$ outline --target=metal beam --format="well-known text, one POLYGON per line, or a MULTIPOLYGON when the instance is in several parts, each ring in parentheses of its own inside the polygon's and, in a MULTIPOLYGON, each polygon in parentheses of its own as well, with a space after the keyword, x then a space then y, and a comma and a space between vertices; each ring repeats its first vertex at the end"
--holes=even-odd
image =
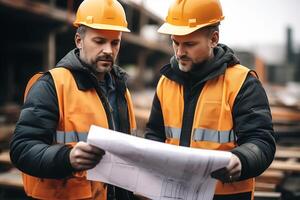
POLYGON ((47 70, 48 70, 54 67, 56 63, 56 33, 54 32, 50 32, 48 35, 47 51, 45 52, 47 57, 47 61, 46 65, 43 66, 46 66, 47 70))
POLYGON ((53 20, 61 22, 69 23, 71 24, 75 19, 75 15, 73 12, 71 15, 66 12, 66 10, 56 8, 48 4, 26 0, 0 0, 0 4, 5 6, 8 7, 19 10, 34 14, 41 16, 44 16, 53 20))
POLYGON ((164 53, 168 55, 172 55, 173 54, 173 50, 171 46, 166 45, 167 43, 154 42, 152 41, 147 41, 147 39, 141 37, 141 36, 130 33, 124 33, 122 37, 123 37, 124 41, 137 45, 143 47, 147 49, 147 48, 149 49, 158 51, 164 53))
POLYGON ((153 19, 153 20, 158 22, 159 23, 163 23, 163 19, 158 16, 152 12, 147 9, 142 5, 130 0, 120 0, 121 2, 130 6, 133 8, 137 9, 138 10, 147 16, 151 19, 153 19))
MULTIPOLYGON (((70 13, 65 10, 53 7, 49 4, 48 4, 26 0, 0 0, 0 6, 2 5, 1 4, 7 7, 11 7, 11 8, 23 11, 30 13, 35 14, 38 16, 44 16, 51 19, 56 20, 54 21, 64 22, 68 24, 72 24, 73 21, 75 21, 75 15, 74 13, 70 13)), ((173 52, 171 47, 167 45, 163 45, 159 42, 145 41, 145 39, 137 35, 130 33, 132 34, 123 34, 124 38, 124 40, 130 43, 146 48, 159 51, 169 55, 171 55, 173 52)), ((140 10, 144 10, 145 11, 142 12, 147 11, 143 9, 139 6, 129 1, 124 0, 123 3, 124 2, 132 6, 138 7, 140 10)), ((149 12, 147 15, 152 17, 155 18, 155 15, 151 15, 149 12)))

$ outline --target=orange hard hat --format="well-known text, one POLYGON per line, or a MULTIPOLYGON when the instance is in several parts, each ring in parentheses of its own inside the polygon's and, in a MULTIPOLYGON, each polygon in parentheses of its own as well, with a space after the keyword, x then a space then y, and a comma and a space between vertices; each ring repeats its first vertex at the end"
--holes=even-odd
POLYGON ((127 28, 127 24, 125 12, 121 4, 116 0, 84 0, 80 5, 77 11, 76 15, 76 19, 73 24, 76 28, 80 25, 84 25, 95 29, 114 30, 119 31, 130 32, 131 31, 127 28))
POLYGON ((217 23, 224 19, 221 6, 219 0, 175 0, 169 8, 168 14, 166 18, 165 23, 159 28, 158 32, 161 33, 175 35, 186 35, 193 32, 198 29, 217 23))

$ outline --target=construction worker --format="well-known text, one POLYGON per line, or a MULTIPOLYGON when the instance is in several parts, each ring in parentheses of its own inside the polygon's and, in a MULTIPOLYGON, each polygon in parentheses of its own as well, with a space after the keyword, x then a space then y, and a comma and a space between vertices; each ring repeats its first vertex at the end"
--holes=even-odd
POLYGON ((109 199, 126 200, 134 198, 132 193, 120 188, 93 181, 86 180, 86 170, 93 168, 98 164, 105 153, 102 149, 86 144, 87 134, 92 124, 130 134, 136 127, 131 98, 125 84, 126 74, 122 69, 114 64, 119 51, 122 32, 129 32, 124 10, 120 3, 115 0, 84 0, 78 9, 74 24, 77 29, 75 36, 76 48, 68 53, 54 68, 45 73, 36 75, 29 81, 25 94, 25 102, 11 142, 10 151, 11 160, 15 166, 23 172, 23 181, 26 194, 35 199, 95 199, 104 200, 109 199))
POLYGON ((233 154, 227 166, 212 173, 212 177, 218 179, 216 186, 214 199, 219 200, 247 200, 253 199, 254 187, 254 178, 267 169, 274 157, 275 149, 274 133, 268 101, 264 90, 255 73, 240 64, 233 51, 227 45, 219 44, 219 24, 224 18, 219 0, 175 0, 170 7, 164 24, 159 28, 158 33, 170 34, 175 55, 170 59, 170 63, 161 68, 161 78, 160 78, 155 95, 149 120, 147 124, 145 138, 176 145, 215 150, 229 151, 233 154))

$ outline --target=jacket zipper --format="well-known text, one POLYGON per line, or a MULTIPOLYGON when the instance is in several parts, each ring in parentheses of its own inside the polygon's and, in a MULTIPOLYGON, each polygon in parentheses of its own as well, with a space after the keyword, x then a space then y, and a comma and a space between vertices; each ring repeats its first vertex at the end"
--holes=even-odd
POLYGON ((101 102, 103 103, 106 114, 108 118, 109 129, 114 130, 116 129, 113 117, 112 115, 113 109, 107 99, 103 94, 100 89, 99 86, 97 86, 96 91, 99 97, 101 102))
MULTIPOLYGON (((108 101, 108 100, 103 94, 101 91, 101 90, 97 84, 96 91, 97 93, 100 99, 100 100, 103 104, 103 106, 105 110, 108 120, 109 129, 115 130, 116 129, 113 117, 112 115, 113 109, 108 101)), ((107 196, 108 200, 116 200, 115 186, 111 185, 106 186, 108 187, 112 187, 112 192, 113 194, 107 194, 107 196)), ((109 191, 107 192, 109 193, 109 191)))
POLYGON ((194 119, 195 113, 195 111, 200 94, 203 88, 204 84, 202 84, 197 87, 191 87, 185 83, 184 88, 184 109, 182 121, 182 125, 180 137, 180 141, 179 145, 182 146, 190 147, 194 119))
POLYGON ((190 88, 187 88, 187 86, 184 86, 184 109, 182 121, 182 125, 180 137, 180 146, 184 146, 189 147, 190 145, 191 130, 193 125, 193 120, 191 116, 193 116, 193 113, 191 113, 188 111, 194 112, 194 111, 190 109, 191 105, 191 93, 190 88))

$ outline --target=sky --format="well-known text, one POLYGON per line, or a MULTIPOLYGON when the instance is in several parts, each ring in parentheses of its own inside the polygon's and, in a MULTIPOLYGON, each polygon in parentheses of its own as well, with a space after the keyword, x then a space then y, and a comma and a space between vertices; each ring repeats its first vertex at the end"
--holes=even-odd
MULTIPOLYGON (((285 45, 286 39, 286 29, 289 25, 293 30, 294 47, 300 52, 300 0, 220 0, 222 5, 225 18, 220 27, 220 42, 234 47, 238 47, 244 49, 255 48, 256 46, 267 45, 285 45)), ((144 5, 147 7, 159 16, 165 19, 169 4, 174 0, 133 0, 140 2, 144 1, 144 5)))

